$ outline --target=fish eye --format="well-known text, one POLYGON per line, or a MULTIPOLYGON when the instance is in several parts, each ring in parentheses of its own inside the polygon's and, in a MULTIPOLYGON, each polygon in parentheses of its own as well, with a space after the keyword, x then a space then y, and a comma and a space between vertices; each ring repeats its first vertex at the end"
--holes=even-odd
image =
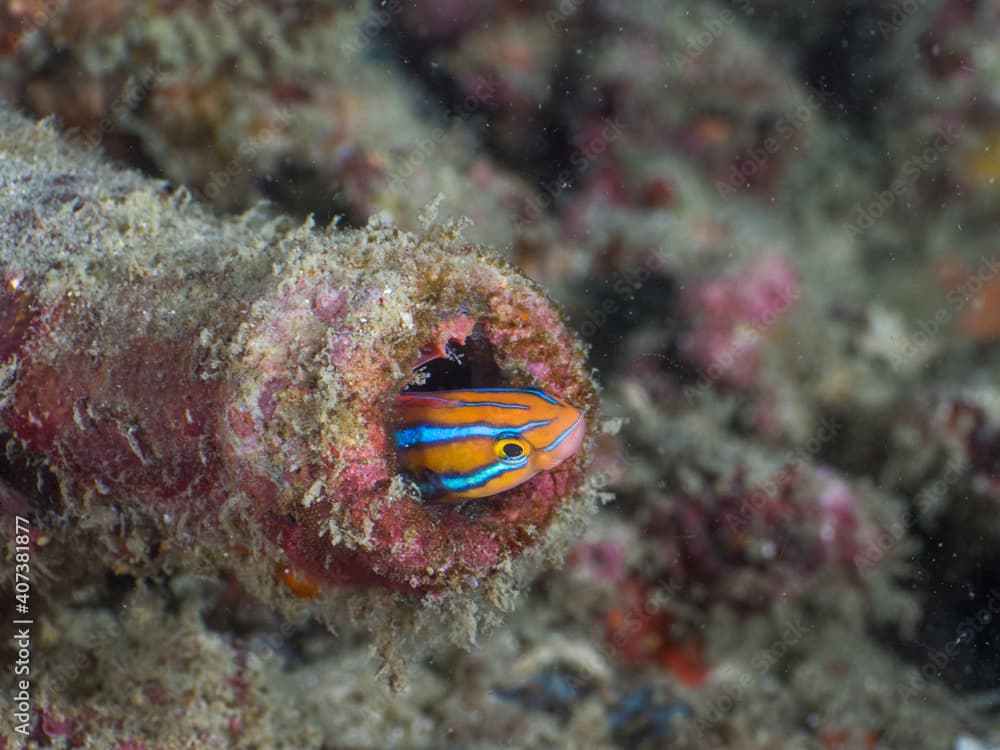
POLYGON ((516 437, 502 437, 495 442, 494 446, 494 450, 497 457, 503 461, 508 462, 516 462, 524 457, 529 452, 529 448, 526 442, 516 437))

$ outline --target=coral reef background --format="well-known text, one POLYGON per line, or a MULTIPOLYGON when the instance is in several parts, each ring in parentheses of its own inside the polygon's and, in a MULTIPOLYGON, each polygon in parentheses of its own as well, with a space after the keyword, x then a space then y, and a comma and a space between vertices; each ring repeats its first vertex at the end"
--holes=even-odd
MULTIPOLYGON (((544 556, 473 591, 456 577, 449 604, 397 590, 404 577, 362 596, 314 592, 315 582, 269 547, 294 548, 282 528, 262 540, 251 527, 214 531, 210 546, 186 543, 169 519, 135 524, 110 546, 123 510, 109 510, 64 480, 37 483, 39 457, 23 455, 17 429, 0 464, 0 620, 15 620, 16 518, 26 507, 48 520, 32 539, 32 712, 28 738, 14 729, 19 648, 6 634, 0 647, 0 748, 1000 748, 1000 1, 900 0, 900 3, 733 1, 478 0, 367 3, 275 0, 0 0, 0 97, 36 121, 43 153, 88 187, 58 185, 68 206, 83 194, 106 229, 187 241, 188 264, 203 270, 199 287, 225 291, 234 268, 263 289, 268 273, 325 274, 399 323, 378 292, 394 269, 411 268, 398 288, 413 299, 430 279, 453 279, 435 300, 451 317, 413 323, 439 344, 464 325, 455 299, 475 300, 496 322, 489 340, 514 352, 508 365, 597 407, 578 353, 541 290, 545 288, 589 348, 589 364, 602 387, 586 494, 607 501, 590 520, 564 518, 544 556), (142 192, 149 217, 181 212, 185 224, 129 223, 145 204, 101 212, 103 179, 142 192), (374 277, 309 260, 327 242, 357 271, 370 248, 404 239, 405 251, 386 250, 374 277), (519 343, 515 313, 526 305, 525 328, 553 333, 519 343), (539 286, 517 275, 501 258, 460 248, 489 246, 539 286), (99 160, 143 172, 112 178, 99 160)), ((97 298, 165 310, 164 256, 151 247, 136 268, 66 269, 23 246, 3 246, 3 271, 41 256, 51 301, 69 273, 97 279, 80 320, 103 320, 97 298)), ((386 451, 359 438, 374 419, 357 404, 376 403, 386 386, 377 377, 404 378, 387 355, 344 393, 336 418, 352 429, 352 468, 386 451)), ((61 218, 52 206, 17 204, 2 194, 5 238, 55 236, 61 218)), ((281 286, 283 297, 257 306, 224 363, 241 351, 267 351, 268 313, 312 294, 281 286)), ((0 362, 6 362, 32 302, 18 298, 22 276, 5 275, 0 362)), ((344 330, 344 362, 357 360, 353 330, 368 313, 328 311, 344 330)), ((384 547, 364 548, 364 569, 392 575, 401 569, 384 547)), ((103 364, 62 340, 92 385, 103 364)), ((241 306, 199 308, 223 329, 241 306)), ((0 409, 22 411, 24 430, 39 418, 5 392, 0 409)), ((417 588, 435 585, 437 572, 407 571, 417 588)), ((310 360, 306 351, 288 353, 308 383, 310 360)), ((137 514, 162 487, 135 491, 137 514)), ((194 529, 212 529, 214 516, 199 507, 194 529)), ((99 332, 93 340, 131 341, 116 329, 99 332)), ((487 512, 469 523, 516 522, 487 512)), ((337 530, 369 528, 345 514, 337 530)), ((430 378, 473 377, 445 369, 430 378)))

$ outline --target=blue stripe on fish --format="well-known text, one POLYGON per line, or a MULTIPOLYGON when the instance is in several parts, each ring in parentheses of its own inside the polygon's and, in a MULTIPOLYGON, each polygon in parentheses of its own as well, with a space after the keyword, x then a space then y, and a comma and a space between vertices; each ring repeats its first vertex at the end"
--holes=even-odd
POLYGON ((447 490, 454 493, 464 492, 481 486, 500 475, 524 467, 528 461, 528 457, 524 456, 521 460, 507 464, 493 463, 475 472, 465 475, 457 474, 440 476, 436 479, 447 490))
POLYGON ((581 411, 537 389, 485 388, 475 389, 402 393, 396 399, 394 436, 398 469, 417 484, 422 497, 429 502, 456 502, 495 495, 524 483, 540 472, 551 469, 574 454, 582 443, 585 421, 581 411))

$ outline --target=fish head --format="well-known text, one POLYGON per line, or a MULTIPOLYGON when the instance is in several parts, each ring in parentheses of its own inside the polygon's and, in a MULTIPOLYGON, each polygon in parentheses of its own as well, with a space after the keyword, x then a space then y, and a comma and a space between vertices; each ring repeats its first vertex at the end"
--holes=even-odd
POLYGON ((400 470, 414 478, 425 497, 439 501, 451 502, 492 496, 527 482, 539 473, 553 468, 574 455, 581 446, 585 431, 584 412, 537 389, 473 389, 469 390, 403 394, 397 398, 395 439, 400 470))

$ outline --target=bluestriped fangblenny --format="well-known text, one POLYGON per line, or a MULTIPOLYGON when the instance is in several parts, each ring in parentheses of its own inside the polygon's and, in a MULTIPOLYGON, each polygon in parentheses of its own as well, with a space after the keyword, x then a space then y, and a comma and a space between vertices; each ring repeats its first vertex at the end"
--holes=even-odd
POLYGON ((396 398, 395 440, 399 469, 415 481, 425 499, 441 502, 455 502, 494 495, 524 483, 540 472, 552 468, 576 453, 582 442, 586 423, 581 411, 539 390, 529 389, 485 388, 468 390, 404 393, 396 398))

